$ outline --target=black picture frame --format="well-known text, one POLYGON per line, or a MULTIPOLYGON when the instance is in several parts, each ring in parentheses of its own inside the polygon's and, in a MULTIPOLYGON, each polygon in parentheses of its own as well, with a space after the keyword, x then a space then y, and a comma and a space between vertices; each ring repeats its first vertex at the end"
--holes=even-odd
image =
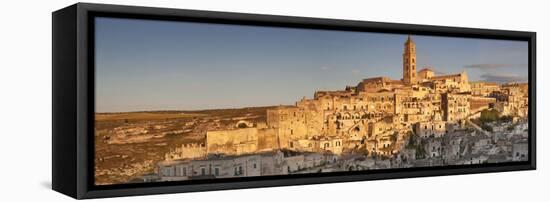
POLYGON ((77 199, 122 196, 189 192, 264 187, 343 182, 370 180, 451 175, 526 170, 536 170, 536 32, 529 32, 481 29, 359 21, 312 18, 219 12, 160 8, 78 3, 54 12, 52 16, 53 23, 52 30, 53 40, 52 57, 53 93, 52 106, 53 112, 52 135, 52 189, 77 199), (94 127, 94 28, 93 18, 99 16, 177 21, 210 22, 228 24, 252 25, 371 32, 462 37, 527 41, 529 45, 528 79, 529 83, 529 160, 525 162, 434 167, 430 167, 351 172, 347 173, 331 173, 241 178, 222 180, 206 180, 198 182, 172 182, 106 185, 97 186, 93 184, 94 127))

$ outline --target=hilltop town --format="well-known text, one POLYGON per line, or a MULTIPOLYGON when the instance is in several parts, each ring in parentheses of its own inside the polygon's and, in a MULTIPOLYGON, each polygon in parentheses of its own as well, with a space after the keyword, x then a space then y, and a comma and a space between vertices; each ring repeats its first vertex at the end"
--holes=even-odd
MULTIPOLYGON (((177 130, 166 130, 171 134, 187 134, 191 130, 196 138, 192 141, 186 141, 175 144, 154 161, 150 161, 147 166, 127 175, 135 182, 167 181, 310 173, 456 165, 526 161, 528 156, 528 83, 496 83, 480 81, 470 82, 466 71, 445 75, 436 75, 435 67, 417 70, 416 45, 410 35, 404 44, 402 79, 396 80, 386 77, 367 78, 352 86, 346 86, 343 90, 314 92, 313 97, 301 99, 292 106, 281 106, 262 108, 262 113, 235 117, 221 117, 216 118, 194 117, 177 130), (199 123, 193 120, 204 121, 199 123)), ((148 135, 147 127, 164 127, 162 123, 153 121, 119 125, 103 132, 134 133, 148 135)), ((104 141, 127 141, 131 134, 118 139, 114 137, 104 141)), ((150 141, 154 136, 146 136, 144 142, 150 141)))

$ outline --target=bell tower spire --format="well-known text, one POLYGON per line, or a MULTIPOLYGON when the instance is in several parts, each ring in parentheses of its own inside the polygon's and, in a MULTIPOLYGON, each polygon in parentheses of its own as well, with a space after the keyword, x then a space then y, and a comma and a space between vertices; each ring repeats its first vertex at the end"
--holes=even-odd
POLYGON ((404 45, 403 62, 403 82, 408 85, 411 85, 416 83, 417 72, 416 71, 416 49, 415 44, 410 35, 409 35, 404 45))

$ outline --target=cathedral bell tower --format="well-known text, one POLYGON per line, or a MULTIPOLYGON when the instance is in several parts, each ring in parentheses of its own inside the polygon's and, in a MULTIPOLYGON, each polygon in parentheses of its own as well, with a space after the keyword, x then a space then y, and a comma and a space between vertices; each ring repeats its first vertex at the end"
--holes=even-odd
POLYGON ((409 35, 407 40, 404 45, 403 62, 403 82, 408 85, 416 84, 417 71, 416 70, 416 52, 415 43, 414 43, 409 35))

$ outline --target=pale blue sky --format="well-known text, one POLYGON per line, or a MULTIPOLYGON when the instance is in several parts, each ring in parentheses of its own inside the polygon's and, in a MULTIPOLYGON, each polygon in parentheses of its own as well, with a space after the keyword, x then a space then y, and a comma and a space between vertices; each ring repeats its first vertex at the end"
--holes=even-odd
MULTIPOLYGON (((402 51, 407 35, 397 34, 353 32, 271 27, 250 26, 109 18, 96 18, 95 28, 96 90, 96 112, 109 112, 160 110, 187 110, 292 104, 304 96, 311 97, 316 90, 341 90, 347 85, 355 85, 366 77, 387 76, 393 79, 400 79, 402 75, 402 51)), ((501 82, 527 80, 528 42, 497 40, 441 37, 412 35, 417 47, 417 64, 419 68, 430 66, 439 73, 457 73, 467 70, 471 81, 482 80, 501 82)))

